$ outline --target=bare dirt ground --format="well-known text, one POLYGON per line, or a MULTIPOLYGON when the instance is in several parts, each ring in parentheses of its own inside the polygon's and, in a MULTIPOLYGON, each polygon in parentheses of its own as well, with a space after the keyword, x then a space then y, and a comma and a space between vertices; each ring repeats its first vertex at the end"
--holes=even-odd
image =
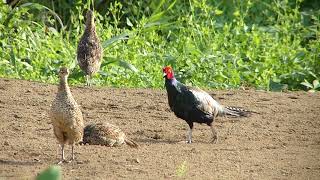
MULTIPOLYGON (((184 144, 180 142, 186 139, 187 123, 175 117, 168 107, 166 94, 165 90, 141 89, 123 89, 87 87, 71 87, 72 94, 81 106, 86 123, 106 121, 119 126, 126 132, 128 136, 139 143, 140 148, 136 149, 125 146, 114 148, 101 146, 81 145, 76 146, 76 162, 61 165, 64 179, 177 179, 181 178, 192 179, 319 179, 320 175, 320 93, 313 94, 305 92, 274 93, 250 90, 244 91, 237 90, 227 91, 211 91, 210 94, 222 104, 246 108, 261 113, 245 118, 233 118, 219 117, 215 124, 218 131, 218 142, 214 144, 210 143, 211 133, 210 128, 205 125, 195 124, 193 138, 194 144, 184 144)), ((53 133, 52 126, 47 112, 57 90, 56 86, 41 83, 17 80, 0 79, 0 179, 32 179, 42 170, 58 161, 60 157, 59 147, 53 133)), ((67 145, 67 158, 70 158, 70 147, 67 145)))

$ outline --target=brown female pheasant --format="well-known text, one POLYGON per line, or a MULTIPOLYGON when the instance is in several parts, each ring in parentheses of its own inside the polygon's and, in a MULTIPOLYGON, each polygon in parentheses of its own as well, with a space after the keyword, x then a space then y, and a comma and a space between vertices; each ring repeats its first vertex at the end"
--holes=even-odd
POLYGON ((80 67, 85 74, 86 76, 86 85, 90 86, 91 84, 90 80, 91 80, 93 74, 97 72, 100 68, 103 50, 98 37, 96 33, 96 31, 93 12, 89 9, 86 14, 86 26, 84 34, 82 36, 78 45, 77 54, 77 59, 80 67))
POLYGON ((81 111, 78 105, 74 99, 71 93, 70 89, 68 85, 67 80, 69 74, 69 70, 65 67, 61 67, 59 72, 60 82, 57 94, 52 104, 50 115, 53 127, 54 133, 61 147, 61 160, 59 163, 67 162, 64 155, 64 147, 66 143, 72 146, 72 156, 71 161, 74 160, 74 145, 82 140, 84 124, 83 123, 83 116, 81 111))
POLYGON ((118 127, 109 123, 92 123, 88 125, 84 128, 83 144, 99 145, 103 145, 112 147, 117 146, 119 146, 125 143, 131 147, 138 148, 138 144, 132 140, 128 139, 123 131, 118 127))

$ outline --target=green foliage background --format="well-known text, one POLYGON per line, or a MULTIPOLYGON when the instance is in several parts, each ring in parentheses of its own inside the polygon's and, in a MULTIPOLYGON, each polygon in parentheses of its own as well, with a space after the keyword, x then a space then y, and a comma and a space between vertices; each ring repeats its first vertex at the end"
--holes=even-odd
POLYGON ((76 54, 77 44, 84 30, 84 16, 86 9, 93 5, 95 9, 97 30, 104 47, 104 58, 100 73, 95 76, 95 84, 103 86, 128 87, 146 87, 163 88, 163 83, 161 68, 165 65, 173 65, 176 75, 182 82, 196 86, 210 88, 238 88, 242 86, 250 86, 260 89, 273 90, 287 86, 290 90, 305 89, 301 82, 310 82, 320 78, 320 43, 319 38, 320 20, 320 2, 309 0, 172 0, 165 1, 131 0, 108 1, 100 0, 91 1, 71 0, 22 0, 13 7, 0 2, 0 77, 20 78, 53 83, 57 82, 56 71, 60 66, 65 65, 73 70, 69 80, 73 84, 84 84, 84 77, 76 62, 76 54))

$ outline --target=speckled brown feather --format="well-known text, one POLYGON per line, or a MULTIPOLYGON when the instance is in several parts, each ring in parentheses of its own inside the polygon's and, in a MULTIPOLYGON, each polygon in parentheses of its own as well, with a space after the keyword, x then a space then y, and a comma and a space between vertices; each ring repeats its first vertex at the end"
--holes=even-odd
POLYGON ((125 143, 131 147, 137 148, 138 144, 132 140, 128 139, 125 134, 120 128, 109 123, 91 123, 84 128, 84 133, 83 142, 84 144, 99 145, 109 146, 111 147, 115 146, 119 146, 125 143))
POLYGON ((60 73, 60 82, 57 94, 52 104, 50 114, 51 119, 54 130, 55 135, 60 144, 73 144, 77 143, 82 140, 83 134, 83 130, 84 126, 82 113, 78 105, 74 99, 72 95, 69 87, 67 82, 68 72, 67 68, 61 68, 60 73), (61 71, 66 71, 67 74, 62 74, 61 76, 61 71))
POLYGON ((80 67, 86 75, 89 75, 90 77, 99 70, 101 64, 102 54, 103 53, 101 44, 96 32, 93 13, 90 9, 89 9, 86 15, 86 26, 85 31, 80 40, 78 45, 77 54, 77 59, 80 67))

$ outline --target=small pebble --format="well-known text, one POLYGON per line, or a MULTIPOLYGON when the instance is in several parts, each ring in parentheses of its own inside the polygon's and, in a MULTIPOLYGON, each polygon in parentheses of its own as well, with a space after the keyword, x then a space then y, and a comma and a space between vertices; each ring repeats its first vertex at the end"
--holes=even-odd
POLYGON ((16 114, 14 114, 14 118, 22 118, 22 117, 16 114))
POLYGON ((161 139, 161 137, 157 132, 153 137, 153 139, 161 139))
POLYGON ((84 161, 78 161, 75 163, 80 164, 84 164, 84 161))
POLYGON ((127 157, 126 161, 138 163, 140 163, 140 160, 137 158, 132 158, 134 159, 128 158, 127 157))
POLYGON ((140 163, 140 160, 137 158, 136 158, 133 160, 137 163, 140 163))

